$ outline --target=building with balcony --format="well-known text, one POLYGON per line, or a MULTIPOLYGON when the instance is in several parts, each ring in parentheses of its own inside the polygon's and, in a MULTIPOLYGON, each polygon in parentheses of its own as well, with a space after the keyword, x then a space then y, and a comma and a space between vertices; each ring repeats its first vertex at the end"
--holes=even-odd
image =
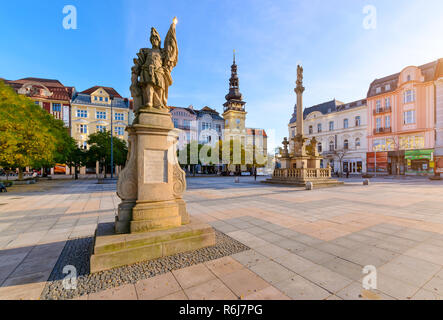
POLYGON ((180 129, 179 138, 177 148, 180 150, 184 148, 188 144, 192 141, 198 141, 198 127, 197 120, 197 113, 194 109, 192 105, 187 108, 175 107, 170 106, 170 112, 174 126, 174 127, 180 129))
MULTIPOLYGON (((318 142, 318 151, 324 158, 321 163, 321 168, 326 168, 329 163, 333 172, 345 173, 349 171, 351 175, 361 174, 366 172, 367 132, 367 107, 365 98, 351 103, 344 103, 334 99, 334 100, 310 107, 305 109, 303 113, 304 119, 304 135, 309 139, 315 137, 318 142)), ((296 135, 296 107, 294 107, 294 112, 288 126, 289 132, 290 149, 292 153, 294 149, 294 139, 296 135)))
POLYGON ((440 175, 443 174, 443 59, 439 59, 438 66, 436 70, 435 79, 434 83, 435 83, 436 110, 436 132, 435 155, 435 159, 436 165, 435 172, 440 175))
POLYGON ((123 140, 127 141, 128 136, 125 129, 129 124, 129 100, 122 97, 115 89, 108 87, 96 86, 75 94, 72 100, 71 125, 71 135, 78 143, 79 147, 84 148, 88 148, 87 141, 90 134, 105 130, 111 131, 111 121, 112 119, 113 135, 123 140))
POLYGON ((367 156, 368 171, 384 174, 408 174, 412 175, 433 173, 434 163, 435 125, 435 102, 434 81, 438 60, 418 67, 412 66, 404 68, 401 72, 379 79, 374 80, 370 85, 367 96, 368 130, 368 144, 369 148, 367 156))
POLYGON ((62 120, 67 128, 70 128, 71 123, 70 112, 72 95, 76 93, 74 87, 65 87, 59 80, 36 78, 23 78, 25 79, 13 80, 4 80, 6 84, 12 87, 17 93, 28 97, 57 119, 62 120))

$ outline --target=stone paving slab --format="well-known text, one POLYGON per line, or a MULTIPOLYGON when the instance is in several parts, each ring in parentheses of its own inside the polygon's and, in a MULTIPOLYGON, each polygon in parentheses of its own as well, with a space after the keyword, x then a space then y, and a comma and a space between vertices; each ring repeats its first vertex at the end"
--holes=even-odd
MULTIPOLYGON (((442 182, 416 179, 403 181, 376 179, 368 186, 362 186, 361 180, 353 179, 345 180, 351 185, 308 191, 298 188, 263 185, 249 177, 241 177, 238 185, 232 177, 188 179, 188 190, 185 196, 190 214, 252 249, 219 259, 191 266, 191 270, 180 269, 128 284, 84 295, 78 299, 326 299, 440 299, 443 295, 443 215, 442 182), (377 266, 377 289, 367 291, 362 288, 363 268, 368 265, 377 266)), ((112 222, 120 200, 115 195, 115 185, 97 185, 94 180, 82 181, 63 181, 39 183, 30 187, 16 188, 6 195, 0 194, 0 299, 38 299, 46 286, 48 278, 67 241, 92 236, 98 222, 112 222)))

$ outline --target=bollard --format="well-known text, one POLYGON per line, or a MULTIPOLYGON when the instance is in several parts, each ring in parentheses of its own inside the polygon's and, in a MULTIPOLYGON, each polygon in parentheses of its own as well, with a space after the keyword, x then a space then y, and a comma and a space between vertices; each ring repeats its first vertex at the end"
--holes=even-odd
POLYGON ((313 190, 314 188, 314 186, 312 182, 307 182, 305 186, 306 190, 313 190))

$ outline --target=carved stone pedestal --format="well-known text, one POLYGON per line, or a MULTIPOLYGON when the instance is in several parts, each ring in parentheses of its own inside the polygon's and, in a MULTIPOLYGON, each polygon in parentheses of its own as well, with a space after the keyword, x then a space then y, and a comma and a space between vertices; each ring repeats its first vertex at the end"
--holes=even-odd
POLYGON ((91 272, 96 272, 120 266, 157 258, 185 251, 194 250, 215 244, 215 232, 209 225, 200 223, 196 224, 191 223, 186 208, 186 203, 181 197, 186 188, 185 172, 180 168, 177 158, 176 147, 178 136, 178 130, 174 129, 171 118, 169 113, 151 110, 140 112, 134 124, 126 129, 129 134, 129 155, 127 163, 120 175, 117 186, 117 194, 123 200, 119 206, 114 228, 108 226, 100 225, 96 233, 94 253, 91 258, 91 272))

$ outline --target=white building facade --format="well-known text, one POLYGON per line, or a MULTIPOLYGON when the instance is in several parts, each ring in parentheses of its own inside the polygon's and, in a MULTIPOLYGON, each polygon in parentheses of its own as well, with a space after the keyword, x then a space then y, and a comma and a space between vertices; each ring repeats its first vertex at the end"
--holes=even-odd
POLYGON ((437 174, 443 175, 443 59, 440 59, 435 78, 436 115, 436 129, 435 156, 436 166, 435 170, 437 174))
MULTIPOLYGON (((318 151, 324 158, 321 164, 323 168, 329 164, 332 168, 334 172, 345 173, 349 171, 349 175, 359 175, 367 172, 366 160, 367 144, 367 109, 366 100, 365 99, 346 104, 335 100, 304 109, 304 135, 309 139, 315 137, 318 142, 318 151)), ((292 152, 293 150, 293 139, 296 134, 296 113, 295 111, 288 127, 289 128, 290 146, 292 152)))

